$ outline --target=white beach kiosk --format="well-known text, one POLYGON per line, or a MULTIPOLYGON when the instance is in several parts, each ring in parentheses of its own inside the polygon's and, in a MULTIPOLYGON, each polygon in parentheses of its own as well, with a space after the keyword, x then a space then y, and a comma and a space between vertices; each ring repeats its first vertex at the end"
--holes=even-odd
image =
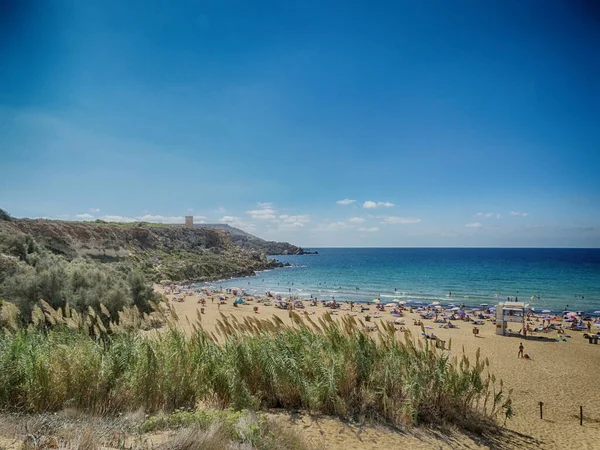
POLYGON ((496 307, 496 335, 507 335, 507 324, 514 323, 521 324, 521 329, 525 331, 527 310, 529 309, 529 305, 522 302, 500 302, 496 307))

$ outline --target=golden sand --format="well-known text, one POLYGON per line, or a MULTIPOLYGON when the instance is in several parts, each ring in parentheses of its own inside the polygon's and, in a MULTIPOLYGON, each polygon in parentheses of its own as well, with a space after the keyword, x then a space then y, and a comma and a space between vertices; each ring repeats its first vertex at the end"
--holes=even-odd
MULTIPOLYGON (((409 448, 413 449, 500 448, 585 449, 600 449, 600 345, 590 345, 580 332, 566 330, 567 342, 556 342, 557 332, 539 333, 527 339, 495 335, 495 325, 489 321, 480 327, 479 337, 475 337, 472 332, 473 326, 466 322, 457 321, 458 329, 444 329, 430 320, 423 320, 440 339, 452 342, 451 354, 460 355, 464 349, 468 357, 474 357, 479 347, 483 358, 488 357, 490 361, 490 370, 511 389, 515 415, 506 425, 507 433, 499 443, 477 442, 459 433, 447 435, 425 430, 404 434, 381 427, 358 428, 334 419, 324 418, 318 419, 302 416, 288 418, 291 424, 302 428, 320 447, 334 449, 409 448), (518 358, 518 347, 522 341, 525 353, 531 356, 530 360, 518 358), (580 406, 583 406, 583 427, 579 423, 580 406), (542 420, 539 414, 539 401, 544 403, 542 420)), ((291 324, 288 312, 272 306, 265 306, 255 301, 238 307, 233 307, 233 295, 213 294, 212 300, 207 297, 201 326, 208 331, 214 331, 219 314, 232 315, 242 320, 245 315, 269 318, 275 315, 286 323, 291 324), (226 304, 218 306, 217 295, 225 296, 226 304), (253 311, 253 306, 258 306, 258 314, 253 311)), ((174 301, 175 295, 167 295, 181 319, 195 321, 200 308, 199 295, 193 294, 186 297, 182 302, 174 301)), ((421 327, 413 325, 414 319, 420 318, 418 314, 406 312, 402 319, 415 338, 421 338, 421 327)), ((314 319, 329 310, 322 306, 313 307, 305 300, 306 310, 314 319)), ((364 318, 367 313, 351 312, 349 305, 342 304, 341 309, 336 311, 337 315, 351 314, 364 318)), ((393 320, 389 312, 383 312, 381 318, 372 321, 393 320)), ((160 286, 155 286, 156 291, 165 292, 160 286)))

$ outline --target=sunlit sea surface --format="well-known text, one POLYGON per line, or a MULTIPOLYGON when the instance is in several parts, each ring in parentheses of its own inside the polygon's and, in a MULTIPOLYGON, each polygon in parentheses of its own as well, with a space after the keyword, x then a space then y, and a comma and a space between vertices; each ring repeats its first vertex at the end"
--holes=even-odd
POLYGON ((509 297, 530 303, 537 310, 549 309, 556 313, 566 308, 571 311, 581 310, 590 313, 600 310, 600 249, 527 249, 483 248, 324 248, 318 249, 319 255, 277 256, 278 260, 291 263, 292 267, 260 272, 254 277, 226 280, 205 284, 211 286, 244 288, 250 294, 263 295, 268 291, 308 298, 330 299, 333 295, 336 300, 367 302, 379 297, 384 302, 397 299, 426 304, 436 301, 446 304, 477 306, 484 304, 492 305, 509 297))

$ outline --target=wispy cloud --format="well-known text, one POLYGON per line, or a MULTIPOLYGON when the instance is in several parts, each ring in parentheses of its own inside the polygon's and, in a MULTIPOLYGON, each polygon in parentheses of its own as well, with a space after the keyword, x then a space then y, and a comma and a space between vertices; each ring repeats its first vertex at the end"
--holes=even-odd
POLYGON ((364 223, 365 221, 365 219, 361 217, 353 217, 347 220, 349 221, 347 222, 355 224, 364 223))
POLYGON ((472 222, 464 225, 465 227, 470 228, 481 228, 483 225, 479 222, 472 222))
POLYGON ((225 213, 226 209, 225 208, 221 206, 222 207, 218 207, 216 211, 221 214, 225 213))
POLYGON ((90 208, 89 211, 91 213, 96 213, 100 212, 100 208, 90 208))
POLYGON ((243 230, 252 230, 256 227, 253 223, 245 221, 241 218, 236 216, 224 216, 218 220, 219 222, 224 223, 243 230))
POLYGON ((284 228, 300 228, 305 226, 305 224, 310 222, 310 215, 306 214, 299 215, 279 215, 278 219, 281 221, 280 226, 284 228))
POLYGON ((412 224, 421 222, 421 219, 416 217, 404 217, 388 216, 383 219, 383 223, 390 224, 412 224))
POLYGON ((94 216, 90 214, 86 213, 82 213, 84 214, 76 214, 75 217, 79 219, 86 220, 93 220, 94 218, 94 216))
POLYGON ((132 217, 131 217, 116 215, 104 215, 97 218, 101 220, 109 222, 134 222, 139 221, 132 217))
POLYGON ((511 216, 517 216, 524 217, 528 216, 528 213, 524 212, 520 212, 512 211, 510 213, 511 216))
POLYGON ((325 222, 318 224, 314 229, 314 231, 322 232, 323 231, 331 232, 332 231, 340 231, 338 230, 353 228, 345 222, 339 221, 332 222, 326 221, 325 222))
POLYGON ((358 231, 363 232, 371 233, 380 231, 378 227, 372 227, 368 228, 364 227, 360 227, 359 229, 358 227, 358 231))
MULTIPOLYGON (((97 218, 97 219, 109 222, 122 222, 126 223, 137 222, 164 223, 162 224, 182 224, 186 221, 184 216, 168 216, 147 214, 145 215, 132 217, 116 215, 105 215, 97 217, 86 217, 86 219, 92 219, 97 218)), ((205 216, 193 216, 195 223, 205 223, 205 216)), ((79 218, 85 215, 75 215, 79 218)), ((89 214, 84 216, 90 216, 89 214)))
POLYGON ((490 218, 495 217, 496 219, 500 219, 501 217, 501 215, 497 213, 489 212, 485 213, 481 212, 479 212, 475 214, 475 217, 484 218, 490 218))
POLYGON ((246 211, 246 214, 249 214, 253 219, 260 220, 273 220, 277 218, 277 212, 274 208, 273 203, 263 202, 258 202, 258 209, 255 209, 246 211))
POLYGON ((337 204, 342 205, 348 205, 356 202, 356 200, 350 199, 342 199, 344 200, 340 200, 336 201, 337 204))
POLYGON ((363 204, 363 208, 372 209, 383 207, 385 208, 389 208, 394 206, 394 204, 390 202, 383 202, 365 201, 363 204))

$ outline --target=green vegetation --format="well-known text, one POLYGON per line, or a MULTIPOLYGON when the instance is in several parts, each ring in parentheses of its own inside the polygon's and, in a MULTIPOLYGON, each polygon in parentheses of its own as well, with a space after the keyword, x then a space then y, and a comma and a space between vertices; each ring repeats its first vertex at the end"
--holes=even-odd
POLYGON ((265 259, 259 253, 228 254, 209 251, 198 253, 183 251, 144 251, 132 257, 130 261, 142 270, 148 278, 157 281, 166 279, 175 280, 209 280, 222 279, 234 276, 242 276, 253 275, 256 271, 264 269, 265 259), (154 261, 161 261, 156 265, 154 261))
POLYGON ((68 305, 79 312, 87 311, 90 307, 99 311, 101 304, 106 307, 112 318, 116 318, 119 312, 128 307, 135 306, 141 313, 150 311, 150 302, 159 300, 145 276, 142 272, 123 263, 105 264, 81 258, 70 260, 64 256, 54 254, 37 244, 31 236, 23 234, 0 234, 0 296, 18 306, 22 319, 29 322, 34 306, 44 299, 52 308, 64 308, 68 305))
MULTIPOLYGON (((224 317, 218 322, 219 338, 205 332, 197 322, 190 337, 174 326, 149 338, 135 332, 116 332, 102 339, 58 325, 49 331, 43 326, 4 332, 0 338, 0 409, 32 412, 57 411, 67 406, 87 411, 112 414, 141 408, 147 412, 172 411, 179 408, 194 408, 201 403, 238 410, 272 408, 299 409, 346 418, 368 418, 397 427, 404 427, 422 423, 439 424, 450 423, 476 432, 495 426, 494 418, 512 415, 511 401, 492 375, 484 374, 489 363, 477 359, 473 365, 464 355, 460 362, 451 360, 448 355, 420 343, 415 345, 408 335, 404 341, 398 339, 392 327, 372 337, 350 316, 337 323, 327 315, 317 324, 293 314, 296 326, 290 327, 275 319, 271 321, 247 318, 242 322, 224 317)), ((47 311, 46 315, 56 316, 57 311, 47 311)))
POLYGON ((12 220, 12 219, 9 213, 8 213, 4 210, 0 208, 0 221, 8 221, 12 220))

